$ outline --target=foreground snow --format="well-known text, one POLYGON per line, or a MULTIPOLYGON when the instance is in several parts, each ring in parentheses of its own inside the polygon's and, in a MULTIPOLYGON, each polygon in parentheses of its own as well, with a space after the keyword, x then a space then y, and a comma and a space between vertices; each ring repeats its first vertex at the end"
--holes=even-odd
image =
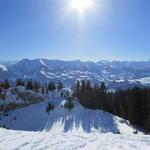
POLYGON ((150 136, 141 135, 121 134, 123 135, 108 133, 103 133, 99 134, 98 132, 89 133, 81 132, 68 132, 66 133, 62 132, 58 134, 58 133, 54 131, 52 132, 42 131, 44 132, 37 132, 21 131, 17 131, 2 129, 1 127, 0 132, 0 150, 121 150, 149 150, 150 148, 150 136))

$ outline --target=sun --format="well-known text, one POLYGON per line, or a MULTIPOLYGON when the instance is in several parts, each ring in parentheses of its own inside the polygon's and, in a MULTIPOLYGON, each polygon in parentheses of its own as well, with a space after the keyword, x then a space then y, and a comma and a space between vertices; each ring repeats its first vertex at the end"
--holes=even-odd
POLYGON ((72 9, 76 9, 77 10, 79 14, 83 14, 86 10, 92 8, 93 2, 93 0, 71 0, 71 6, 70 4, 71 8, 72 9))

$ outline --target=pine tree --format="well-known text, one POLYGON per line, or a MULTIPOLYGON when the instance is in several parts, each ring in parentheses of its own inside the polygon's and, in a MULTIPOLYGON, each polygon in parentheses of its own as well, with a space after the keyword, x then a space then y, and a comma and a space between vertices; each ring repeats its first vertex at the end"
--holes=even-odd
POLYGON ((43 84, 42 86, 41 93, 44 94, 45 94, 45 90, 43 84))
POLYGON ((57 88, 59 92, 63 87, 63 83, 59 81, 58 84, 57 88))
POLYGON ((46 94, 49 94, 47 83, 45 83, 45 88, 46 94))
POLYGON ((48 90, 52 91, 56 89, 55 83, 53 82, 49 82, 48 86, 48 90))
POLYGON ((78 98, 79 95, 80 89, 80 81, 77 81, 75 89, 75 94, 78 98))
POLYGON ((16 80, 16 86, 25 86, 25 85, 23 80, 19 78, 19 79, 16 80))
POLYGON ((31 90, 33 90, 33 85, 32 80, 27 82, 26 89, 31 90))
POLYGON ((150 133, 150 114, 149 114, 145 123, 145 129, 146 133, 150 133))
POLYGON ((85 82, 83 79, 82 81, 79 94, 78 98, 79 98, 81 104, 85 105, 86 104, 85 95, 85 85, 86 87, 85 82))
POLYGON ((46 112, 48 113, 52 110, 54 109, 54 103, 49 102, 46 108, 46 112))
POLYGON ((4 83, 3 84, 3 88, 6 89, 10 88, 10 84, 8 80, 9 79, 5 79, 4 83))
POLYGON ((33 90, 37 92, 38 92, 39 88, 41 88, 40 82, 39 84, 37 81, 34 81, 33 85, 31 86, 33 86, 33 90))

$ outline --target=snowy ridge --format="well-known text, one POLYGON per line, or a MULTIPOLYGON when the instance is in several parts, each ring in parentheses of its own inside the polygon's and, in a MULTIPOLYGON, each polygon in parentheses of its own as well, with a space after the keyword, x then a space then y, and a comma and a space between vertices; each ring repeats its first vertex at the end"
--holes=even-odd
POLYGON ((139 82, 144 85, 150 85, 150 77, 144 77, 146 78, 141 78, 133 80, 131 80, 132 82, 137 81, 135 82, 139 82))
POLYGON ((8 70, 5 66, 0 64, 0 69, 3 71, 8 71, 8 70))

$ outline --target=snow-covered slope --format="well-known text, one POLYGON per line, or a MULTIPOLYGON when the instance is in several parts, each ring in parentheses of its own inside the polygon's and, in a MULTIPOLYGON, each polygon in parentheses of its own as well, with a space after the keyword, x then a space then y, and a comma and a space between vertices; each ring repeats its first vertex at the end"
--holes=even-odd
POLYGON ((10 130, 0 128, 0 150, 15 150, 13 149, 22 150, 56 150, 70 150, 74 149, 79 150, 90 150, 88 149, 97 150, 110 150, 114 149, 116 150, 120 150, 120 148, 124 150, 149 150, 150 146, 150 136, 146 136, 141 132, 139 130, 137 135, 133 134, 136 130, 131 126, 129 125, 128 121, 112 115, 112 114, 97 110, 86 109, 79 104, 77 100, 73 100, 74 108, 70 111, 63 107, 62 107, 66 101, 61 98, 58 93, 50 93, 45 101, 38 104, 31 105, 27 107, 15 110, 8 113, 8 116, 0 117, 0 127, 4 126, 10 130), (49 114, 45 111, 47 106, 48 102, 54 102, 55 106, 54 110, 49 112, 49 114))
POLYGON ((135 131, 132 127, 128 125, 128 122, 124 121, 124 120, 114 116, 112 114, 108 113, 98 110, 93 110, 85 108, 80 105, 76 99, 74 102, 74 108, 70 111, 65 108, 61 107, 63 105, 64 101, 61 97, 56 97, 53 101, 55 105, 55 109, 48 114, 47 112, 46 114, 46 109, 48 102, 53 100, 47 100, 41 103, 37 104, 31 105, 27 107, 15 110, 8 113, 8 116, 4 117, 2 117, 0 121, 0 125, 1 127, 5 126, 7 128, 16 130, 37 131, 43 131, 41 130, 52 131, 59 130, 60 132, 77 131, 81 131, 90 133, 96 130, 96 131, 100 133, 104 133, 108 132, 115 133, 121 132, 122 133, 128 133, 133 134, 134 130, 135 131))
POLYGON ((144 85, 150 85, 150 77, 144 77, 146 78, 142 78, 131 80, 131 82, 138 82, 144 85))
POLYGON ((61 100, 57 98, 55 103, 56 107, 49 115, 45 112, 45 108, 47 104, 47 100, 46 102, 34 105, 21 109, 16 110, 9 113, 9 116, 1 120, 1 125, 6 123, 6 127, 17 130, 17 131, 11 130, 6 130, 0 127, 0 139, 1 143, 0 145, 0 149, 5 149, 10 150, 14 149, 23 150, 29 149, 30 150, 37 150, 41 149, 48 150, 50 149, 53 150, 57 149, 62 150, 69 150, 73 149, 80 150, 90 150, 88 149, 97 150, 111 150, 113 149, 118 150, 122 149, 129 150, 148 150, 150 147, 150 137, 141 134, 139 135, 133 135, 134 129, 126 124, 124 120, 107 113, 100 111, 96 111, 88 109, 83 108, 78 102, 75 102, 75 106, 70 112, 63 108, 60 108, 61 100), (119 129, 122 134, 112 134, 118 132, 119 129), (16 120, 12 119, 16 116, 16 120), (27 130, 25 131, 18 131, 19 130, 27 130))

